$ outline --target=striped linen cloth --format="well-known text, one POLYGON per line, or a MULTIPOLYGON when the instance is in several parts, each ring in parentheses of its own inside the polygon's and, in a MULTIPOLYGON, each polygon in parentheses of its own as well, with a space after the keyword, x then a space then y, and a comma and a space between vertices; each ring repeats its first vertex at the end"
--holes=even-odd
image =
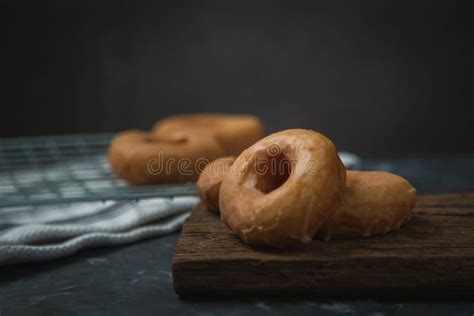
POLYGON ((19 263, 24 262, 49 260, 70 255, 83 248, 100 246, 119 245, 131 243, 147 238, 165 235, 179 230, 188 216, 191 208, 199 201, 198 197, 192 196, 169 198, 156 198, 128 201, 88 202, 64 204, 29 206, 6 207, 1 209, 0 224, 0 265, 19 263))

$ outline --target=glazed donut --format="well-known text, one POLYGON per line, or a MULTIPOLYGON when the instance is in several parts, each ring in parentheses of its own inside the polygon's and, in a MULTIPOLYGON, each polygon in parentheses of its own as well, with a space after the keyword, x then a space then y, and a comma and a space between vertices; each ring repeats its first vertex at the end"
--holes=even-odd
POLYGON ((201 173, 198 179, 197 184, 197 188, 202 201, 206 205, 209 210, 216 211, 219 209, 219 193, 222 181, 224 176, 230 172, 230 168, 236 158, 235 156, 227 156, 215 160, 207 165, 201 173))
POLYGON ((215 137, 224 150, 226 155, 237 155, 254 143, 263 137, 263 129, 261 121, 257 117, 250 115, 214 114, 191 114, 189 115, 181 115, 168 117, 161 120, 156 123, 153 128, 153 134, 160 136, 169 134, 177 131, 204 132, 211 134, 215 137))
POLYGON ((294 129, 276 133, 266 137, 245 150, 233 163, 229 173, 225 175, 221 185, 219 203, 222 220, 246 243, 256 246, 269 246, 279 248, 310 242, 317 231, 342 202, 346 172, 333 143, 324 136, 311 130, 294 129))
MULTIPOLYGON (((347 171, 345 193, 340 207, 331 215, 318 232, 316 237, 327 240, 331 239, 341 239, 358 238, 384 234, 397 229, 402 225, 407 222, 412 214, 416 199, 416 190, 403 178, 396 175, 384 172, 373 172, 347 171)), ((213 184, 198 186, 200 195, 205 205, 210 209, 215 210, 219 202, 219 193, 216 189, 220 187, 220 182, 230 169, 228 165, 232 164, 233 159, 226 158, 226 167, 212 168, 212 164, 217 163, 219 159, 209 164, 207 172, 201 174, 198 182, 213 184)))
POLYGON ((371 172, 347 171, 346 187, 342 204, 337 210, 323 225, 316 236, 326 240, 333 239, 356 238, 384 234, 392 230, 396 230, 410 218, 416 201, 416 191, 407 180, 397 175, 385 172, 371 172))
POLYGON ((132 184, 149 184, 174 183, 194 181, 198 178, 200 172, 208 162, 224 155, 223 149, 213 137, 205 137, 199 133, 188 133, 176 132, 162 137, 151 133, 134 130, 130 130, 118 134, 110 144, 108 152, 108 160, 117 175, 132 184))

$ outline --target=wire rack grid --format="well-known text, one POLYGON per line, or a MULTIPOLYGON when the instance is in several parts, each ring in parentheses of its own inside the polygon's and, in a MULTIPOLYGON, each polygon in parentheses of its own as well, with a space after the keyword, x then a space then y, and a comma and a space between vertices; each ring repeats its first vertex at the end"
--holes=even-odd
POLYGON ((194 184, 131 186, 114 175, 106 159, 106 150, 113 136, 112 134, 86 134, 77 135, 0 139, 0 207, 28 205, 51 204, 75 202, 117 200, 127 200, 151 197, 170 197, 196 194, 196 189, 194 184))

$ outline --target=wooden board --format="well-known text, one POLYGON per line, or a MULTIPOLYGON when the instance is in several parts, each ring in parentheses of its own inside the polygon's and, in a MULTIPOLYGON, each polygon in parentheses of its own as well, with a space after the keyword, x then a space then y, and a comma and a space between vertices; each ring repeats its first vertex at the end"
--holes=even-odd
POLYGON ((172 267, 174 287, 177 293, 184 297, 247 296, 283 296, 287 298, 295 298, 303 296, 318 297, 440 297, 454 298, 474 297, 474 193, 434 195, 419 196, 415 214, 409 223, 396 232, 389 233, 385 236, 343 241, 315 241, 299 249, 283 251, 255 249, 244 244, 221 222, 218 215, 208 211, 202 206, 196 207, 184 227, 176 249, 172 267))

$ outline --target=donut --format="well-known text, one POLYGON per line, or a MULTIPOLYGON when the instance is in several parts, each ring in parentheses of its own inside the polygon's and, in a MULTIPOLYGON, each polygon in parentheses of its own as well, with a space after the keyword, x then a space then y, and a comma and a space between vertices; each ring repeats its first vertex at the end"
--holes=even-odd
POLYGON ((397 175, 385 172, 373 172, 347 171, 346 187, 343 200, 341 205, 336 211, 323 225, 316 236, 325 240, 367 237, 375 235, 381 235, 400 228, 411 217, 416 200, 416 191, 407 180, 397 175))
POLYGON ((176 132, 161 136, 152 133, 135 130, 130 130, 118 134, 111 142, 108 152, 108 161, 117 175, 132 184, 149 184, 176 183, 194 181, 198 178, 200 171, 211 161, 224 155, 223 149, 213 137, 206 137, 199 132, 191 133, 176 132))
POLYGON ((234 156, 229 156, 225 157, 219 158, 208 164, 201 173, 198 179, 197 184, 197 188, 200 196, 203 203, 209 210, 216 211, 219 209, 219 193, 222 181, 224 176, 229 173, 231 165, 232 165, 236 157, 234 156))
POLYGON ((233 163, 228 174, 224 176, 220 190, 219 206, 222 220, 246 243, 255 246, 264 246, 282 248, 310 242, 317 231, 326 220, 339 206, 343 197, 346 172, 333 143, 323 135, 310 130, 292 129, 269 135, 245 150, 233 163))
MULTIPOLYGON (((346 178, 345 193, 340 207, 326 221, 316 235, 317 238, 328 240, 333 239, 345 239, 367 237, 385 234, 391 231, 399 229, 411 217, 416 200, 416 191, 407 180, 399 176, 385 172, 375 172, 347 171, 346 178)), ((225 158, 225 167, 212 167, 212 164, 217 163, 220 159, 209 164, 206 171, 201 174, 198 183, 210 183, 212 184, 197 186, 204 204, 211 210, 215 210, 219 202, 219 194, 218 189, 224 176, 230 172, 229 164, 232 164, 233 158, 225 158)))
POLYGON ((153 128, 153 134, 158 135, 166 135, 177 131, 202 132, 208 133, 214 136, 225 151, 225 155, 237 155, 254 143, 263 137, 263 129, 261 121, 257 117, 250 115, 216 114, 189 114, 187 115, 180 115, 168 117, 161 120, 156 123, 153 128))

